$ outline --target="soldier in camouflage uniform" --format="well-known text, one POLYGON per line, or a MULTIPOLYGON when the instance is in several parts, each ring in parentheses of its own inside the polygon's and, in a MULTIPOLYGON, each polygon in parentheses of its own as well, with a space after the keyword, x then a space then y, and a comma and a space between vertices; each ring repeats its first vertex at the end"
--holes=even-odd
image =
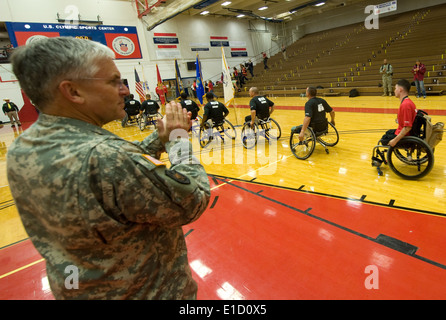
POLYGON ((40 40, 15 50, 13 61, 13 69, 23 89, 41 112, 38 120, 11 144, 7 158, 7 172, 10 188, 25 228, 36 248, 45 259, 50 287, 56 299, 196 299, 197 286, 191 276, 182 226, 198 219, 208 204, 210 193, 208 177, 198 160, 191 155, 191 147, 186 130, 191 126, 190 116, 179 104, 173 103, 166 106, 166 116, 159 123, 157 131, 141 142, 128 142, 102 128, 105 123, 124 117, 124 98, 130 92, 120 79, 120 74, 113 61, 114 53, 107 47, 92 41, 61 37, 40 40), (169 154, 170 168, 158 160, 163 151, 169 154))

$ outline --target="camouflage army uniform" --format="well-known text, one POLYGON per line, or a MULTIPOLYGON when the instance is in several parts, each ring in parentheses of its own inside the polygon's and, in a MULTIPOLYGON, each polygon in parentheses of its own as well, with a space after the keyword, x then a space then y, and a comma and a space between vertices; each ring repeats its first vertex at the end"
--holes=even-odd
POLYGON ((102 128, 78 120, 41 114, 37 122, 14 141, 9 150, 7 158, 7 173, 11 191, 26 230, 36 248, 46 260, 47 274, 51 289, 56 299, 196 299, 197 284, 192 279, 182 227, 198 218, 206 208, 210 195, 209 181, 203 168, 195 158, 179 151, 192 147, 187 139, 178 139, 165 144, 172 166, 168 169, 153 157, 164 148, 156 132, 141 142, 128 142, 102 128), (65 281, 70 274, 66 266, 75 266, 79 273, 78 289, 66 288, 65 281))

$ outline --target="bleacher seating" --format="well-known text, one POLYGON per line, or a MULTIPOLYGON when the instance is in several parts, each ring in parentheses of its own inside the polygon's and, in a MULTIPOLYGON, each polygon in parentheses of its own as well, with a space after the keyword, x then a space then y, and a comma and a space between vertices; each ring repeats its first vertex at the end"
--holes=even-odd
MULTIPOLYGON (((418 58, 426 65, 425 86, 428 94, 439 94, 446 93, 446 38, 443 33, 446 4, 416 11, 380 18, 379 29, 367 30, 363 23, 346 26, 305 36, 287 48, 288 60, 284 60, 280 52, 269 59, 267 73, 263 68, 263 63, 257 63, 254 69, 255 75, 242 90, 235 95, 239 97, 248 96, 247 88, 256 86, 265 94, 272 96, 300 96, 309 85, 319 87, 319 94, 327 96, 349 95, 351 89, 356 89, 360 95, 382 95, 380 67, 385 57, 394 68, 394 84, 399 78, 414 79, 411 70, 418 58)), ((221 89, 216 87, 217 96, 221 89)))

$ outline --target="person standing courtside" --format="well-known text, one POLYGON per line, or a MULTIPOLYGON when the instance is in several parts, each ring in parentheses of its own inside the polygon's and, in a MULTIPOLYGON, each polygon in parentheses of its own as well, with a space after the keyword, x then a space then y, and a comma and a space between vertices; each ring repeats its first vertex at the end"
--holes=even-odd
POLYGON ((266 53, 267 52, 262 52, 262 55, 264 66, 265 71, 267 69, 269 69, 268 64, 267 66, 268 57, 266 53))
POLYGON ((19 110, 17 106, 12 102, 11 102, 9 98, 5 98, 4 100, 5 102, 2 107, 2 109, 5 115, 9 117, 10 121, 11 127, 15 127, 14 120, 17 125, 17 126, 21 126, 21 123, 18 116, 18 112, 19 110))
POLYGON ((388 63, 387 59, 384 59, 383 64, 380 68, 380 74, 382 75, 383 89, 383 96, 392 96, 392 87, 393 73, 393 69, 392 64, 388 63))
POLYGON ((155 90, 158 96, 163 107, 165 106, 167 102, 167 98, 168 90, 166 86, 162 83, 158 83, 158 84, 155 90))
POLYGON ((251 77, 254 77, 254 72, 253 74, 254 66, 250 58, 248 61, 248 62, 245 63, 246 68, 247 68, 251 75, 251 77))
POLYGON ((13 71, 25 93, 41 111, 38 120, 12 143, 7 155, 7 174, 12 195, 26 231, 34 245, 46 262, 46 271, 51 291, 56 299, 196 299, 197 285, 192 278, 182 226, 199 218, 209 202, 210 190, 208 177, 200 163, 191 153, 192 148, 187 131, 191 125, 190 114, 176 102, 167 103, 165 117, 158 122, 157 130, 142 141, 129 142, 102 128, 107 123, 124 117, 124 99, 129 93, 114 62, 115 55, 112 50, 98 42, 67 37, 45 38, 17 48, 12 56, 13 71), (168 169, 159 159, 162 152, 167 152, 171 165, 168 169))
POLYGON ((426 68, 424 64, 419 61, 421 60, 417 60, 416 63, 412 69, 412 73, 414 74, 414 81, 416 86, 417 92, 416 98, 417 97, 418 98, 422 96, 423 96, 425 100, 426 96, 426 91, 424 85, 424 75, 426 71, 426 68))

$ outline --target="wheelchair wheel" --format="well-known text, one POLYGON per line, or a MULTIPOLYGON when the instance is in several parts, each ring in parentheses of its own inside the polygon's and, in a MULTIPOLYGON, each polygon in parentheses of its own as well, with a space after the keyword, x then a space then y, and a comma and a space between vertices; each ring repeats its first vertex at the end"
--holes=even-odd
POLYGON ((200 126, 202 121, 202 117, 200 115, 196 115, 198 116, 194 119, 192 119, 192 125, 190 130, 192 133, 193 134, 198 137, 200 132, 200 126))
POLYGON ((305 132, 304 138, 303 142, 299 140, 299 133, 295 132, 291 132, 290 143, 290 148, 295 157, 301 160, 304 160, 311 156, 315 148, 316 142, 316 138, 314 133, 311 128, 307 128, 305 132))
POLYGON ((222 125, 222 129, 223 129, 225 135, 231 139, 233 139, 233 141, 236 137, 236 131, 232 123, 225 119, 222 125))
POLYGON ((265 137, 269 139, 277 140, 280 139, 281 135, 281 128, 280 126, 274 119, 270 118, 270 121, 265 124, 265 137))
POLYGON ((123 128, 125 128, 127 124, 129 118, 127 114, 126 114, 122 120, 121 123, 123 128))
POLYGON ((387 154, 387 158, 389 166, 396 174, 403 178, 413 180, 422 178, 432 170, 434 163, 434 155, 432 150, 426 142, 417 137, 409 136, 399 141, 395 147, 390 147, 387 154))
POLYGON ((213 131, 212 127, 209 126, 209 124, 205 123, 203 128, 200 127, 199 136, 199 142, 201 147, 203 148, 205 147, 212 141, 213 137, 213 131))
POLYGON ((243 125, 241 133, 241 137, 243 146, 247 149, 251 149, 252 148, 256 145, 258 136, 258 128, 256 124, 254 124, 254 128, 255 129, 251 128, 250 122, 248 122, 243 125))
POLYGON ((144 131, 145 127, 146 127, 147 117, 143 112, 142 116, 138 117, 138 125, 140 129, 140 131, 144 131))
POLYGON ((328 131, 325 133, 317 137, 317 139, 321 141, 324 145, 329 146, 331 147, 336 145, 339 141, 339 135, 337 130, 334 125, 330 122, 328 122, 328 131))

